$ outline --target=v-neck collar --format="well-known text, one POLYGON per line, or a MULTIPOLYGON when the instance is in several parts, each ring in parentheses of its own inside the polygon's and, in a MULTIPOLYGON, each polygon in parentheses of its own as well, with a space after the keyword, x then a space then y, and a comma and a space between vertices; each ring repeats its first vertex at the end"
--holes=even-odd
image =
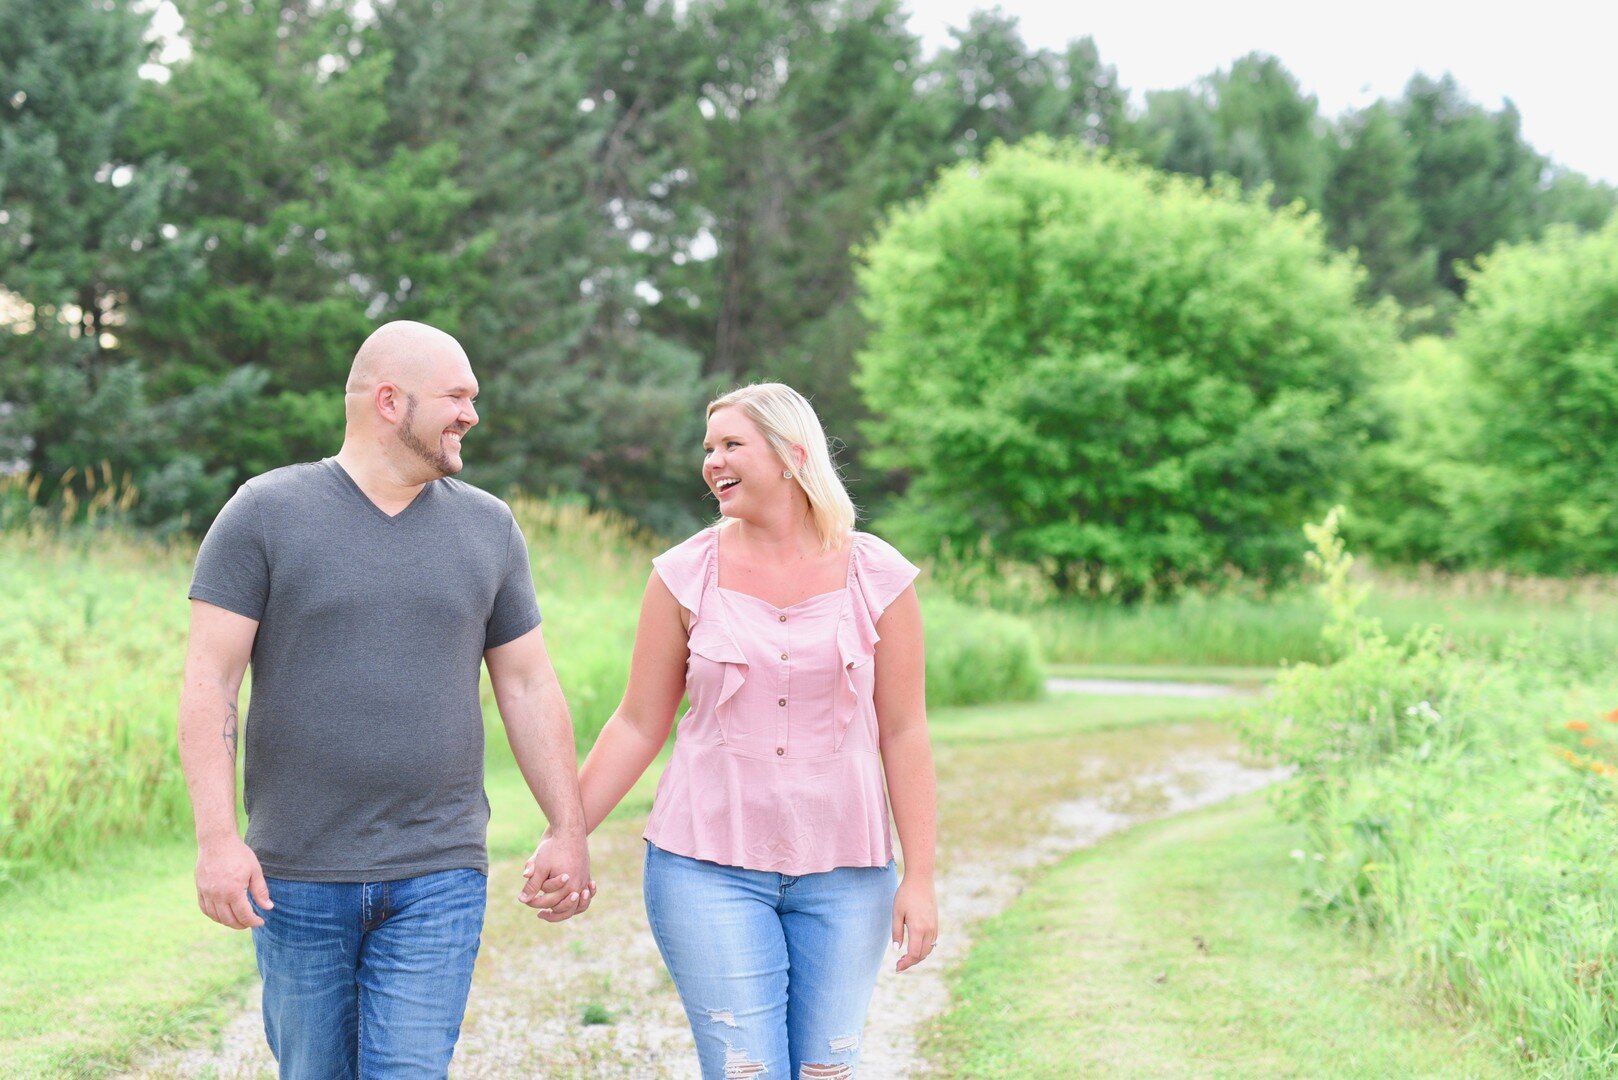
POLYGON ((424 485, 411 502, 396 514, 389 516, 373 501, 333 456, 323 461, 349 490, 355 496, 379 518, 390 525, 399 523, 428 500, 430 491, 435 487, 437 481, 431 481, 424 485))

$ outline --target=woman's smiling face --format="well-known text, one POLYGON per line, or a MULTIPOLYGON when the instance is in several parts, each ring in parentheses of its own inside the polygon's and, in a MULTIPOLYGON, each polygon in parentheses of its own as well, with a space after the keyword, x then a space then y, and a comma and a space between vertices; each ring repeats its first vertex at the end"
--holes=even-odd
POLYGON ((779 458, 755 423, 738 407, 724 407, 710 415, 704 441, 703 478, 718 500, 722 513, 728 517, 734 517, 734 508, 780 492, 783 468, 779 458))

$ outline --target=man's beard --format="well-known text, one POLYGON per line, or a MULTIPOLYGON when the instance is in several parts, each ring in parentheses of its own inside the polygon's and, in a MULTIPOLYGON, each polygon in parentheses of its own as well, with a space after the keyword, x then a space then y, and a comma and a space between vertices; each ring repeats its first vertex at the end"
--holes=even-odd
POLYGON ((442 447, 441 440, 435 445, 430 445, 418 437, 414 429, 417 407, 417 399, 415 395, 407 395, 407 409, 399 435, 400 443, 419 457, 441 477, 450 475, 459 471, 460 467, 442 447))

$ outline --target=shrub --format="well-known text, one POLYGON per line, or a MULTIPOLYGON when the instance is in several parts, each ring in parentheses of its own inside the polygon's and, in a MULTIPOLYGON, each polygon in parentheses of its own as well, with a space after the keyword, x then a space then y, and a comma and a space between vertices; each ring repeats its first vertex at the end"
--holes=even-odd
POLYGON ((1477 409, 1476 437, 1468 443, 1452 499, 1455 554, 1467 561, 1527 572, 1561 574, 1618 569, 1618 459, 1609 448, 1618 436, 1618 221, 1584 235, 1555 229, 1540 241, 1502 248, 1483 259, 1469 278, 1467 304, 1456 324, 1456 347, 1468 361, 1477 409))
POLYGON ((858 385, 877 418, 869 428, 878 463, 904 472, 910 485, 881 523, 916 553, 970 552, 985 533, 994 537, 997 556, 1048 567, 1063 591, 1141 596, 1239 571, 1264 576, 1280 575, 1302 554, 1295 528, 1344 482, 1368 426, 1360 391, 1367 362, 1394 345, 1390 321, 1357 305, 1358 268, 1328 250, 1317 221, 1299 209, 1271 210, 1261 196, 1168 175, 1037 138, 948 171, 925 199, 896 212, 867 251, 860 279, 873 332, 859 360, 858 385))
POLYGON ((942 597, 926 597, 922 603, 927 642, 926 659, 927 703, 932 707, 1035 699, 1043 694, 1044 676, 1034 632, 1027 622, 1009 615, 970 606, 942 597))
POLYGON ((1335 664, 1291 667, 1248 723, 1253 741, 1298 770, 1279 798, 1281 811, 1305 827, 1306 848, 1298 850, 1309 907, 1386 935, 1433 995, 1472 1011, 1542 1075, 1610 1075, 1618 1065, 1618 972, 1610 962, 1618 936, 1618 741, 1598 713, 1596 696, 1530 651, 1513 658, 1480 658, 1440 648, 1437 633, 1417 633, 1396 644, 1358 611, 1346 555, 1330 521, 1312 534, 1333 612, 1326 639, 1335 664))

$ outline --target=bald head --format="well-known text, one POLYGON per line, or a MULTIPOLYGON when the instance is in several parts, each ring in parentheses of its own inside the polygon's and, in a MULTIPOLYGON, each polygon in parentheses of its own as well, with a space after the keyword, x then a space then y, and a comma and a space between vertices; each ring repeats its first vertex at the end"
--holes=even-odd
POLYGON ((469 367, 466 355, 457 341, 449 334, 422 323, 400 320, 381 325, 363 342, 353 361, 345 389, 348 395, 365 394, 384 381, 411 389, 429 375, 435 366, 457 363, 469 367))
POLYGON ((464 350, 451 335, 425 324, 400 320, 376 328, 356 352, 345 389, 346 434, 345 453, 377 453, 393 463, 400 475, 425 469, 427 478, 459 472, 461 438, 478 420, 474 404, 479 388, 464 350))

